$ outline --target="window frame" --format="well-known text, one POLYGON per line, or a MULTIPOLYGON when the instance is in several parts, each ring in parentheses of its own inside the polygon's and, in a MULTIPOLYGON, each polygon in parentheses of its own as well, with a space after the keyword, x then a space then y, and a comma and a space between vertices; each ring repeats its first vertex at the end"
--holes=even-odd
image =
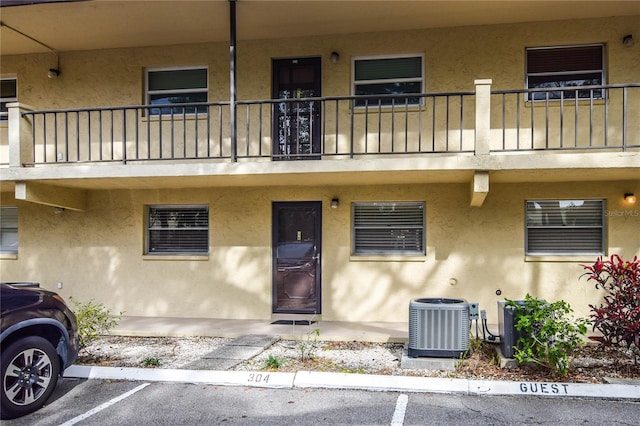
POLYGON ((184 112, 185 108, 180 108, 180 102, 168 103, 171 105, 177 105, 168 112, 164 112, 162 109, 154 108, 154 104, 151 101, 151 96, 159 94, 165 94, 169 95, 174 94, 205 93, 206 97, 206 102, 209 102, 209 70, 207 65, 194 65, 193 66, 171 67, 153 67, 145 68, 144 82, 145 86, 144 103, 148 107, 145 114, 151 117, 164 115, 193 116, 197 114, 201 114, 206 113, 206 109, 199 109, 194 112, 184 112), (206 74, 206 86, 202 88, 182 89, 158 89, 150 90, 150 74, 156 72, 192 71, 193 70, 204 70, 206 74), (153 110, 161 110, 156 112, 153 110))
MULTIPOLYGON (((525 62, 524 66, 525 76, 525 90, 535 89, 535 87, 531 87, 530 77, 575 76, 578 80, 581 75, 586 76, 590 74, 599 74, 600 83, 595 86, 601 86, 605 85, 607 80, 606 65, 606 47, 605 43, 590 43, 588 44, 580 44, 549 46, 529 47, 525 48, 525 62), (530 72, 530 62, 529 53, 535 51, 541 51, 556 52, 562 49, 570 49, 591 48, 599 46, 601 67, 600 69, 587 69, 571 71, 558 71, 530 72)), ((550 95, 548 101, 576 100, 575 96, 564 96, 565 92, 572 92, 574 87, 581 87, 579 86, 558 86, 557 91, 559 95, 551 97, 550 95)), ((599 100, 605 98, 606 94, 604 89, 598 90, 590 90, 587 96, 582 96, 579 91, 577 100, 599 100)), ((526 101, 543 102, 547 101, 546 93, 553 94, 553 91, 544 91, 540 92, 527 92, 526 101)))
MULTIPOLYGON (((423 201, 374 201, 372 202, 352 202, 351 207, 351 256, 402 256, 426 256, 426 203, 423 201), (399 205, 415 205, 415 207, 421 209, 421 224, 403 225, 394 224, 390 223, 386 225, 380 224, 374 226, 358 225, 357 222, 358 207, 368 208, 377 207, 384 208, 399 205), (421 230, 420 241, 415 243, 420 248, 400 250, 390 248, 366 249, 358 249, 358 229, 369 229, 381 231, 396 231, 404 232, 408 229, 413 230, 421 230)), ((396 238, 404 237, 405 234, 396 236, 396 238)), ((391 235, 388 240, 391 241, 391 235)))
MULTIPOLYGON (((17 206, 0 206, 0 254, 7 255, 17 255, 19 248, 19 211, 17 206), (15 235, 15 250, 11 249, 7 246, 3 245, 5 241, 5 234, 15 235), (6 226, 6 219, 7 215, 6 210, 10 210, 15 211, 15 226, 6 226)), ((13 225, 12 221, 9 225, 13 225)))
MULTIPOLYGON (((405 54, 377 55, 356 56, 352 58, 351 77, 351 88, 352 96, 357 97, 368 97, 380 95, 385 95, 384 93, 365 95, 357 95, 357 86, 368 84, 395 83, 405 83, 420 82, 420 88, 417 95, 423 94, 425 90, 425 53, 407 53, 405 54), (420 77, 415 77, 388 79, 373 79, 356 81, 356 65, 358 61, 377 60, 383 60, 404 59, 406 58, 420 58, 420 77)), ((417 102, 411 102, 411 94, 416 94, 412 92, 397 93, 398 97, 407 93, 408 106, 420 106, 424 105, 424 97, 419 96, 417 102)), ((378 108, 378 103, 372 104, 366 104, 364 100, 360 102, 356 99, 353 106, 357 109, 374 108, 378 108)), ((402 106, 406 103, 394 103, 393 106, 390 100, 389 103, 380 102, 380 107, 389 109, 395 106, 402 106)))
POLYGON ((535 257, 554 256, 564 257, 577 256, 604 256, 607 252, 607 220, 606 199, 596 198, 572 199, 527 199, 524 203, 524 246, 525 256, 535 257), (563 224, 543 224, 537 225, 529 223, 530 216, 528 207, 529 203, 548 203, 550 202, 557 202, 559 207, 557 211, 562 214, 560 203, 569 203, 568 207, 578 202, 600 202, 600 225, 589 225, 585 224, 581 225, 570 225, 566 223, 566 217, 561 217, 563 224), (547 245, 545 250, 538 250, 532 251, 530 244, 530 229, 534 229, 549 230, 553 229, 564 230, 565 232, 556 237, 550 244, 561 242, 568 244, 570 230, 588 229, 599 229, 599 249, 591 251, 577 248, 568 248, 561 250, 549 249, 547 245))
POLYGON ((210 210, 208 204, 154 204, 145 206, 145 217, 144 221, 145 231, 145 241, 144 254, 151 256, 208 256, 210 249, 210 210), (190 229, 194 231, 204 231, 206 243, 203 243, 201 250, 190 250, 177 248, 171 249, 160 249, 152 247, 152 242, 153 238, 151 234, 154 231, 174 231, 177 229, 190 229), (195 209, 204 209, 206 212, 206 227, 193 227, 173 228, 153 227, 151 223, 151 217, 152 211, 157 210, 169 211, 192 210, 195 209))
POLYGON ((15 91, 15 97, 8 97, 2 96, 2 93, 0 93, 0 122, 5 123, 8 121, 8 109, 4 108, 6 104, 16 102, 18 101, 18 81, 17 77, 13 76, 6 77, 0 77, 0 82, 7 81, 14 81, 15 91))

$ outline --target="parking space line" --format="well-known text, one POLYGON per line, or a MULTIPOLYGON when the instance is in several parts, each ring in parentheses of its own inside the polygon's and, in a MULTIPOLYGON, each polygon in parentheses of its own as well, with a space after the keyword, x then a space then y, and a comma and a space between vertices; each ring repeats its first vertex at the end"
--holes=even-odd
POLYGON ((60 426, 70 426, 75 424, 105 409, 125 399, 139 391, 150 385, 150 383, 145 383, 123 394, 104 403, 99 406, 92 409, 66 422, 61 424, 60 426))
POLYGON ((400 394, 397 400, 396 407, 391 422, 391 426, 402 426, 404 423, 404 419, 408 402, 408 396, 405 394, 400 394))

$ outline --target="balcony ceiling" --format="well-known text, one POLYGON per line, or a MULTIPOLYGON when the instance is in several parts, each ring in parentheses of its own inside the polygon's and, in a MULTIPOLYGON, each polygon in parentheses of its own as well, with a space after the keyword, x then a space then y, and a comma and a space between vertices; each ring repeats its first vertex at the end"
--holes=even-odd
MULTIPOLYGON (((237 40, 301 37, 314 35, 360 33, 438 27, 446 27, 636 15, 640 15, 640 1, 401 1, 299 0, 295 1, 237 0, 237 40)), ((3 25, 0 31, 0 51, 2 55, 40 53, 49 51, 43 44, 59 52, 69 51, 226 41, 229 37, 229 4, 227 0, 131 1, 103 0, 42 2, 1 0, 3 6, 0 10, 3 25), (37 3, 12 6, 13 3, 37 3)))

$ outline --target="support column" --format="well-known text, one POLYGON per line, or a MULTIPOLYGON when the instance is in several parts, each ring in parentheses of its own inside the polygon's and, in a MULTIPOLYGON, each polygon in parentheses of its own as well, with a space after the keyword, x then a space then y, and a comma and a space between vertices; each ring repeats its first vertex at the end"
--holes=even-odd
POLYGON ((475 171, 474 174, 473 179, 470 186, 471 186, 470 204, 473 207, 481 207, 483 204, 489 192, 489 171, 475 171))
POLYGON ((26 119, 22 118, 21 112, 27 110, 32 110, 32 108, 18 103, 10 103, 7 105, 8 111, 8 132, 9 154, 9 163, 10 167, 20 167, 34 163, 33 153, 32 132, 33 131, 31 123, 26 119))
POLYGON ((230 124, 231 162, 237 162, 237 96, 236 92, 237 88, 236 77, 236 0, 229 0, 230 12, 230 124))
POLYGON ((476 89, 475 122, 475 155, 488 155, 490 152, 490 121, 491 113, 490 109, 491 101, 491 89, 492 79, 479 79, 474 82, 476 89))

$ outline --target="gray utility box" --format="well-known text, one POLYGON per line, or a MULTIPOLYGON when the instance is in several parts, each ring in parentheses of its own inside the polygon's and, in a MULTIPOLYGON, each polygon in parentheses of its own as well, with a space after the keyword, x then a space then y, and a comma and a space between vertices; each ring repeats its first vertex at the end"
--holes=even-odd
POLYGON ((415 357, 457 358, 469 352, 469 331, 470 327, 469 312, 469 303, 463 299, 433 298, 420 298, 411 300, 409 308, 409 330, 408 357, 415 357))
MULTIPOLYGON (((503 356, 507 358, 513 358, 515 353, 515 348, 518 340, 521 336, 520 332, 515 327, 516 320, 515 315, 515 308, 511 306, 506 306, 506 301, 498 301, 498 315, 499 325, 500 347, 503 356)), ((524 300, 513 301, 522 307, 524 304, 524 300)))

